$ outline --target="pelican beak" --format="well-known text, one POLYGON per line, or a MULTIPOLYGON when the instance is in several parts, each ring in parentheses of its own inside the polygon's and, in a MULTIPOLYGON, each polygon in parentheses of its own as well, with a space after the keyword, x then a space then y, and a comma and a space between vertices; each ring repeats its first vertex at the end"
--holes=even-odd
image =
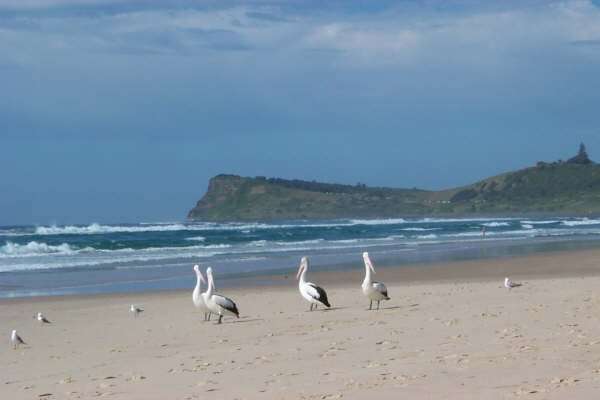
POLYGON ((202 283, 206 283, 206 281, 203 275, 200 273, 199 276, 200 280, 202 283))
POLYGON ((363 255, 364 261, 365 263, 372 272, 374 275, 375 273, 375 271, 369 256, 367 252, 366 251, 363 255))
POLYGON ((299 279, 301 272, 303 268, 303 265, 301 264, 298 270, 296 277, 297 281, 299 279))

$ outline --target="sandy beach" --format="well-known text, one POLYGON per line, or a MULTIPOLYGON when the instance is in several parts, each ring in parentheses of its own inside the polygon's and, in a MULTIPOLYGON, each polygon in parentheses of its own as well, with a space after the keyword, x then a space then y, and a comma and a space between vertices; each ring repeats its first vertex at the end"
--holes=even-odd
POLYGON ((116 399, 468 399, 595 399, 600 388, 600 250, 547 252, 532 256, 378 269, 376 278, 387 284, 391 298, 379 311, 368 311, 368 300, 361 295, 362 270, 318 273, 318 265, 311 266, 308 279, 326 288, 333 308, 312 312, 299 294, 293 272, 273 280, 273 286, 221 287, 215 272, 218 288, 237 302, 241 313, 241 319, 226 318, 221 325, 203 321, 203 316, 192 306, 191 289, 195 282, 190 265, 190 291, 135 294, 0 300, 0 326, 6 341, 0 348, 0 399, 85 399, 97 397, 116 399), (8 340, 11 329, 17 329, 28 345, 13 351, 8 340), (505 274, 524 285, 509 291, 501 286, 505 274), (53 323, 42 327, 32 316, 41 310, 53 323), (136 319, 127 310, 132 302, 146 310, 136 319))

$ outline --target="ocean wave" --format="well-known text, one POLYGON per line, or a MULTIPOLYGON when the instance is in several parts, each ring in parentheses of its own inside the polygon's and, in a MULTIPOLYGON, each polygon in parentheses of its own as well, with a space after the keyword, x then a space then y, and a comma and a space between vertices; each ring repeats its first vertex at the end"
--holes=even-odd
POLYGON ((557 220, 524 220, 519 222, 522 224, 533 225, 538 225, 555 224, 561 222, 557 220))
POLYGON ((534 229, 534 226, 531 224, 521 223, 521 226, 526 229, 534 229))
POLYGON ((399 230, 406 231, 413 231, 417 232, 426 231, 434 231, 443 229, 441 228, 431 228, 413 227, 409 227, 407 228, 403 228, 399 230))
POLYGON ((353 225, 383 225, 402 224, 408 222, 402 218, 390 218, 388 219, 351 219, 348 224, 353 225))
POLYGON ((205 237, 201 236, 197 236, 193 237, 190 237, 185 239, 185 240, 190 241, 198 241, 203 242, 207 239, 205 237))
POLYGON ((511 221, 517 218, 486 218, 480 217, 482 218, 424 218, 420 220, 410 221, 408 222, 415 223, 445 223, 466 222, 482 222, 505 221, 511 221))
POLYGON ((600 220, 596 219, 592 219, 584 218, 585 219, 575 220, 561 221, 561 224, 567 226, 572 227, 577 226, 598 225, 600 225, 600 220))
POLYGON ((425 235, 418 235, 417 238, 420 239, 437 239, 438 237, 438 235, 434 234, 429 234, 425 235))
POLYGON ((486 227, 501 227, 510 226, 510 223, 506 222, 499 222, 493 221, 495 222, 489 222, 480 224, 486 227))
POLYGON ((0 249, 0 258, 30 257, 44 255, 68 255, 75 254, 82 251, 94 250, 90 248, 80 249, 76 249, 66 243, 64 243, 57 245, 50 245, 43 242, 32 241, 25 244, 20 244, 7 241, 0 249))
POLYGON ((203 226, 186 225, 182 224, 156 225, 145 225, 141 226, 129 225, 101 225, 96 223, 85 226, 74 225, 60 226, 40 226, 36 227, 34 232, 29 234, 38 235, 64 235, 87 234, 127 233, 154 232, 182 231, 191 230, 189 231, 202 230, 203 226))

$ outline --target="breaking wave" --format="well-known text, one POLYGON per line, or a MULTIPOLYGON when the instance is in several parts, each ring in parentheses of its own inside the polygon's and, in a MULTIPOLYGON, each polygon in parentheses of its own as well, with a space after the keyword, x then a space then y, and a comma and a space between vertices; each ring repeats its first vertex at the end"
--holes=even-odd
MULTIPOLYGON (((21 244, 15 243, 8 241, 0 249, 0 258, 28 257, 35 256, 52 254, 55 255, 68 255, 75 254, 81 251, 74 248, 67 243, 63 243, 59 245, 49 245, 42 242, 32 241, 26 244, 21 244)), ((86 248, 85 250, 94 250, 86 248)))

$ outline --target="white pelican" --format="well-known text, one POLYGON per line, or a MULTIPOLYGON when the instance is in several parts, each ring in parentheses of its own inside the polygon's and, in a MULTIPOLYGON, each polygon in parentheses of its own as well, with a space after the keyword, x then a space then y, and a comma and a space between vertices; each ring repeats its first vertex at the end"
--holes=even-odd
POLYGON ((144 312, 144 309, 141 308, 136 306, 133 304, 131 304, 130 307, 129 311, 134 314, 134 317, 137 317, 140 313, 144 312))
POLYGON ((219 315, 218 324, 221 324, 223 316, 228 315, 239 318, 239 312, 235 303, 230 299, 224 296, 214 293, 214 280, 212 274, 212 268, 208 267, 206 273, 208 280, 208 288, 206 292, 202 294, 205 300, 206 305, 211 312, 219 315))
POLYGON ((511 288, 522 286, 522 284, 513 282, 510 278, 506 277, 505 278, 504 283, 504 287, 510 290, 511 288))
POLYGON ((20 336, 18 335, 16 330, 12 330, 11 337, 11 344, 12 344, 14 349, 17 349, 18 346, 22 344, 25 345, 27 345, 26 344, 20 336))
POLYGON ((385 300, 391 300, 388 296, 387 288, 383 283, 377 282, 372 281, 371 273, 375 274, 375 270, 369 257, 368 251, 363 253, 363 258, 365 266, 365 276, 364 280, 362 284, 362 288, 363 294, 369 298, 370 302, 369 310, 371 310, 373 301, 377 301, 377 309, 379 309, 380 301, 385 300))
POLYGON ((40 312, 38 312, 35 318, 43 325, 44 324, 50 324, 51 322, 40 312))
POLYGON ((202 274, 198 265, 194 265, 194 270, 196 274, 197 280, 196 285, 193 291, 192 296, 193 304, 203 312, 204 312, 204 320, 209 322, 211 313, 206 304, 205 299, 201 290, 201 282, 207 283, 206 282, 202 274))
POLYGON ((310 282, 306 282, 305 277, 309 264, 308 258, 305 255, 301 260, 300 266, 297 274, 297 278, 299 281, 299 289, 300 293, 310 304, 310 311, 314 310, 313 309, 313 305, 316 310, 319 303, 324 304, 327 308, 331 307, 330 303, 328 302, 327 295, 324 289, 310 282))

